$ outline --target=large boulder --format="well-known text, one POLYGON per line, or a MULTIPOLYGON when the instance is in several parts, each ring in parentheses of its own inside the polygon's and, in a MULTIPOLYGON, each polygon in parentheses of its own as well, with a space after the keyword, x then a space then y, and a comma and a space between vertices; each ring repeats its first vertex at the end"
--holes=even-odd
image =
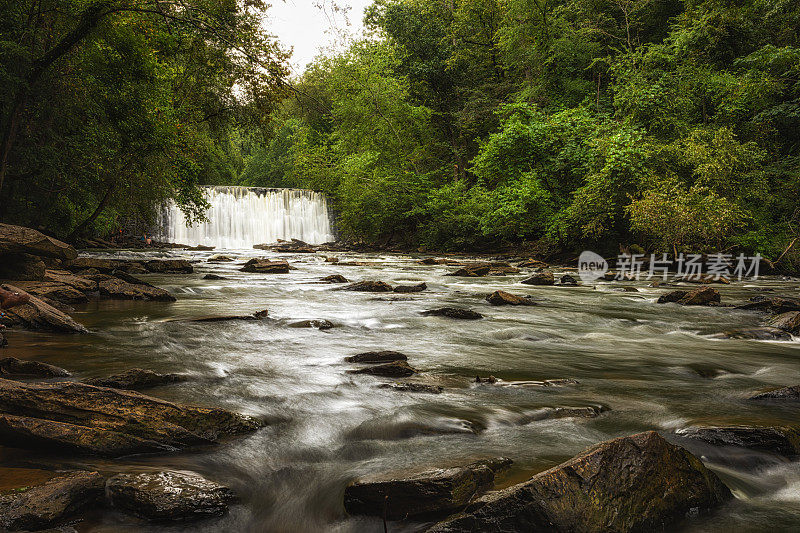
POLYGON ((800 385, 793 386, 788 386, 761 392, 752 395, 747 399, 755 401, 777 401, 795 402, 800 401, 800 385))
POLYGON ((42 378, 69 377, 71 374, 65 369, 52 365, 35 361, 22 360, 12 357, 7 357, 0 360, 0 376, 38 377, 42 378))
POLYGON ((153 473, 141 473, 119 474, 109 479, 106 486, 107 496, 114 507, 129 512, 146 519, 161 521, 177 521, 196 520, 221 515, 227 512, 229 503, 236 501, 237 497, 231 489, 191 472, 162 471, 153 473))
POLYGON ((492 486, 496 474, 510 465, 511 460, 503 458, 497 458, 451 468, 430 470, 406 477, 376 476, 360 479, 346 487, 344 497, 345 510, 352 515, 371 515, 393 520, 440 517, 460 509, 469 503, 474 497, 492 486))
POLYGON ((68 271, 60 270, 46 270, 44 280, 46 281, 68 285, 79 291, 84 293, 91 292, 96 292, 98 289, 98 282, 88 278, 77 276, 68 271))
POLYGON ((336 275, 331 275, 321 278, 320 282, 321 281, 327 283, 349 283, 348 279, 341 275, 335 274, 336 275))
POLYGON ((448 307, 439 308, 420 312, 424 316, 439 316, 457 319, 474 320, 483 318, 483 315, 477 312, 468 309, 448 307))
POLYGON ((348 371, 349 373, 356 374, 364 374, 382 377, 407 377, 414 374, 418 371, 412 367, 405 361, 394 361, 392 362, 386 363, 355 370, 348 371))
POLYGON ((45 278, 46 264, 39 257, 27 254, 0 254, 0 279, 15 281, 24 280, 33 280, 40 281, 45 278))
POLYGON ((552 272, 548 270, 542 270, 544 271, 538 272, 527 278, 521 281, 521 283, 529 285, 543 286, 547 286, 554 285, 555 280, 554 276, 552 272))
POLYGON ((99 282, 99 290, 101 295, 114 299, 174 302, 177 299, 167 291, 163 289, 149 285, 135 284, 116 278, 99 282))
POLYGON ((41 300, 29 294, 18 287, 10 285, 2 285, 0 288, 12 293, 17 293, 28 302, 18 305, 5 308, 5 317, 1 323, 6 326, 19 325, 29 329, 55 331, 55 332, 86 333, 86 328, 76 322, 69 316, 41 300))
POLYGON ((354 283, 340 289, 340 290, 362 292, 392 292, 393 290, 392 286, 382 281, 362 281, 360 282, 354 283))
POLYGON ((418 284, 412 285, 399 285, 395 287, 393 291, 396 293, 413 293, 422 292, 427 289, 427 284, 423 282, 418 284))
POLYGON ((719 303, 721 299, 719 292, 711 287, 704 286, 690 291, 677 290, 667 293, 659 297, 656 303, 669 303, 674 302, 680 305, 692 306, 693 305, 709 305, 713 303, 719 303))
POLYGON ((0 378, 0 445, 29 448, 36 447, 57 451, 110 456, 118 456, 136 453, 173 451, 195 445, 214 443, 227 436, 256 430, 261 424, 252 418, 222 409, 198 407, 176 404, 134 392, 100 387, 74 382, 40 383, 22 383, 0 378))
POLYGON ((69 305, 87 303, 89 298, 85 294, 72 286, 64 283, 47 281, 16 281, 15 286, 24 290, 28 293, 40 298, 44 298, 50 300, 69 305))
POLYGON ((36 256, 67 260, 71 260, 77 257, 77 251, 71 246, 61 241, 45 235, 38 231, 24 227, 0 223, 0 255, 12 253, 24 253, 36 256))
POLYGON ((57 475, 41 484, 20 487, 4 494, 0 494, 0 529, 11 531, 31 530, 36 531, 62 525, 77 513, 101 500, 104 493, 104 477, 96 472, 65 472, 57 475))
POLYGON ((240 270, 243 272, 253 273, 284 274, 289 273, 290 269, 290 265, 285 261, 272 261, 264 259, 250 259, 240 270))
POLYGON ((85 379, 83 382, 90 385, 101 387, 105 387, 128 390, 140 390, 178 382, 185 380, 185 376, 173 373, 165 374, 160 374, 149 370, 138 368, 133 368, 121 373, 105 377, 100 377, 85 379))
POLYGON ((465 511, 433 527, 431 532, 518 531, 534 531, 627 532, 661 530, 697 512, 713 508, 731 498, 730 491, 694 456, 682 448, 669 443, 654 431, 604 442, 551 469, 534 476, 528 481, 485 496, 468 506, 465 511))
POLYGON ((396 361, 407 361, 407 356, 400 352, 389 350, 382 351, 373 351, 361 353, 353 356, 346 357, 345 361, 353 363, 371 364, 384 363, 396 361))
POLYGON ((789 311, 772 318, 767 324, 769 326, 781 329, 793 335, 800 335, 800 311, 789 311))
POLYGON ((531 300, 532 299, 515 295, 501 290, 496 290, 485 298, 492 305, 499 306, 503 305, 522 306, 532 306, 537 304, 531 300))
POLYGON ((704 443, 708 445, 719 447, 735 447, 764 452, 772 453, 788 457, 800 456, 800 432, 794 428, 784 427, 730 426, 718 426, 716 427, 692 427, 676 430, 675 434, 681 438, 704 443))
POLYGON ((138 261, 115 259, 106 259, 91 257, 79 257, 68 262, 65 267, 71 272, 78 272, 93 270, 105 274, 109 274, 115 270, 123 270, 127 272, 135 272, 140 273, 147 272, 142 263, 138 261))

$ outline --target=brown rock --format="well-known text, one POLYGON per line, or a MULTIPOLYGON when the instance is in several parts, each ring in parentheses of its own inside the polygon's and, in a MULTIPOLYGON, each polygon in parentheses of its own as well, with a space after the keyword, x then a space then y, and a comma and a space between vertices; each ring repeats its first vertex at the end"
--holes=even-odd
POLYGON ((180 405, 133 392, 93 386, 74 382, 40 383, 25 383, 0 379, 0 445, 25 448, 38 447, 55 451, 115 456, 139 453, 172 451, 194 445, 215 443, 225 436, 253 431, 262 425, 252 418, 221 409, 180 405))
POLYGON ((477 264, 475 265, 468 265, 461 268, 451 273, 447 274, 447 276, 466 277, 481 277, 485 276, 489 274, 491 270, 491 266, 488 264, 477 264))
POLYGON ((89 292, 94 292, 98 290, 98 283, 94 280, 74 275, 68 271, 56 270, 47 270, 44 277, 45 281, 60 283, 68 285, 79 291, 86 293, 89 292))
POLYGON ((486 495, 468 506, 465 511, 433 527, 430 531, 438 533, 486 531, 535 531, 626 532, 660 530, 685 518, 687 514, 711 509, 731 498, 730 491, 698 459, 682 448, 671 444, 654 432, 647 432, 602 443, 558 466, 536 475, 526 482, 486 495))
POLYGON ((705 443, 713 446, 736 447, 765 452, 773 453, 789 457, 800 456, 800 433, 796 428, 779 427, 728 426, 720 427, 693 427, 676 430, 675 434, 682 438, 705 443))
POLYGON ((781 329, 770 327, 754 327, 752 328, 743 328, 731 330, 718 334, 712 336, 712 338, 729 339, 760 340, 792 340, 792 335, 781 329))
POLYGON ((173 373, 167 374, 159 374, 150 370, 138 368, 133 368, 119 374, 103 377, 91 378, 83 380, 84 383, 94 386, 128 390, 141 390, 158 386, 179 382, 185 380, 185 376, 173 373))
POLYGON ((20 280, 35 280, 39 281, 43 280, 45 276, 46 266, 45 262, 39 257, 27 254, 0 254, 0 279, 11 280, 15 281, 20 280))
POLYGON ((324 277, 320 279, 320 281, 328 283, 349 283, 349 281, 344 276, 340 275, 332 275, 324 277))
POLYGON ((243 272, 253 273, 284 274, 289 273, 290 269, 288 262, 284 261, 273 261, 262 259, 252 259, 246 263, 241 270, 243 272))
POLYGON ((349 373, 356 374, 364 374, 383 377, 407 377, 414 374, 418 371, 403 361, 393 361, 393 362, 381 364, 360 369, 348 371, 349 373))
POLYGON ((76 322, 72 318, 48 304, 17 287, 10 285, 4 285, 0 288, 13 293, 19 293, 28 302, 21 305, 17 305, 6 309, 6 320, 10 323, 2 323, 6 325, 20 325, 29 329, 76 333, 87 333, 86 328, 76 322))
POLYGON ((164 289, 146 285, 142 285, 129 283, 120 279, 112 279, 98 283, 100 294, 113 299, 132 300, 139 300, 158 301, 173 302, 177 299, 164 289))
POLYGON ((49 257, 59 259, 70 260, 77 257, 77 251, 71 246, 61 241, 45 235, 38 231, 29 228, 7 224, 0 224, 0 255, 11 253, 24 253, 42 257, 49 257))
POLYGON ((40 530, 61 525, 82 510, 97 503, 103 497, 105 479, 98 472, 64 472, 41 484, 29 487, 21 487, 5 494, 0 494, 0 527, 10 531, 33 530, 40 530))
POLYGON ((771 319, 768 323, 769 326, 781 329, 793 335, 800 335, 800 311, 788 311, 790 312, 783 313, 771 319))
POLYGON ((774 389, 754 394, 747 399, 757 401, 800 401, 800 385, 794 385, 796 386, 791 386, 774 389))
POLYGON ((548 264, 542 261, 532 259, 528 259, 521 262, 517 265, 521 268, 548 268, 548 264))
POLYGON ((449 307, 445 307, 436 309, 424 311, 420 314, 424 316, 439 316, 457 319, 475 320, 483 318, 483 315, 474 311, 468 309, 449 307))
POLYGON ((681 305, 708 305, 711 303, 719 303, 721 299, 718 291, 710 287, 704 286, 688 292, 684 297, 676 302, 681 305))
POLYGON ((66 304, 71 305, 84 303, 88 302, 88 297, 82 292, 67 284, 57 282, 39 281, 19 281, 14 284, 28 293, 40 298, 44 298, 66 304))
POLYGON ((427 289, 427 284, 423 282, 418 284, 412 285, 399 285, 395 287, 393 291, 396 293, 413 293, 422 292, 427 289))
POLYGON ((744 304, 736 307, 736 309, 751 310, 768 311, 777 314, 781 314, 792 311, 800 311, 800 298, 778 296, 776 297, 766 298, 744 304))
POLYGON ((492 305, 498 306, 502 305, 523 306, 528 306, 537 305, 531 299, 511 294, 504 291, 499 290, 492 293, 485 298, 492 305))
POLYGON ((392 292, 392 286, 382 281, 361 281, 341 288, 341 290, 361 292, 392 292))
POLYGON ((310 320, 305 320, 292 323, 289 324, 288 327, 295 328, 309 328, 313 329, 326 330, 331 329, 336 326, 331 322, 327 320, 323 319, 314 319, 310 320))
POLYGON ((407 361, 408 357, 404 354, 396 351, 385 350, 387 351, 376 351, 366 352, 344 358, 346 362, 355 363, 383 363, 397 361, 407 361))
POLYGON ((151 260, 144 263, 143 265, 148 272, 155 273, 193 273, 194 269, 190 262, 188 260, 180 259, 165 259, 163 260, 151 260))
POLYGON ((390 520, 421 519, 442 516, 464 507, 475 497, 492 486, 496 474, 509 466, 512 462, 504 457, 477 462, 458 467, 425 471, 408 477, 396 478, 385 476, 374 476, 356 481, 345 489, 344 502, 345 510, 351 515, 374 515, 390 520))
POLYGON ((67 377, 71 375, 69 372, 62 368, 39 362, 26 360, 22 360, 12 357, 0 359, 0 376, 14 376, 37 377, 47 378, 60 377, 67 377))
POLYGON ((554 285, 555 280, 552 272, 548 270, 544 270, 534 274, 528 278, 521 281, 521 283, 529 285, 545 286, 554 285))

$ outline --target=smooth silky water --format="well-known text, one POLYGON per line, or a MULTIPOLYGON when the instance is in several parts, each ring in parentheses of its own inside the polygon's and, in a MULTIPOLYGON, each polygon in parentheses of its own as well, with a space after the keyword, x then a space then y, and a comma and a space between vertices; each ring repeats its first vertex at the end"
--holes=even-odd
MULTIPOLYGON (((74 317, 92 329, 92 335, 64 336, 13 331, 5 355, 44 361, 68 368, 79 379, 138 367, 191 374, 194 380, 145 391, 168 400, 223 407, 265 418, 272 424, 259 432, 212 447, 175 455, 135 457, 112 461, 56 459, 19 450, 0 449, 3 464, 23 467, 80 465, 107 471, 170 468, 192 470, 233 487, 243 498, 226 517, 184 526, 150 525, 106 510, 77 527, 81 531, 244 531, 383 531, 381 520, 346 517, 342 505, 343 487, 358 475, 453 465, 499 455, 514 459, 515 467, 497 481, 500 487, 520 481, 606 439, 650 429, 665 431, 693 424, 798 424, 800 411, 792 407, 754 405, 741 398, 763 387, 800 384, 800 343, 710 339, 708 335, 731 328, 758 325, 761 315, 724 308, 657 305, 654 299, 664 291, 636 281, 637 293, 618 292, 619 283, 598 283, 581 287, 533 287, 519 284, 524 275, 478 278, 444 277, 453 268, 420 265, 411 256, 338 254, 341 260, 367 261, 369 266, 339 266, 324 262, 322 254, 287 255, 243 250, 233 264, 207 263, 208 253, 119 254, 123 257, 185 257, 198 261, 192 275, 142 276, 178 296, 176 304, 105 301, 79 308, 74 317), (422 373, 417 380, 446 387, 442 395, 401 393, 376 387, 390 380, 350 374, 343 358, 366 350, 402 350, 422 373), (353 280, 381 279, 393 284, 427 282, 429 290, 409 296, 338 291, 318 279, 338 272, 353 280), (602 405, 611 409, 594 419, 533 420, 541 407, 602 405), (287 259, 299 268, 284 276, 239 273, 243 260, 256 255, 287 259), (174 319, 216 314, 244 314, 268 308, 272 319, 258 322, 188 323, 174 319), (507 382, 561 378, 576 378, 580 385, 563 387, 473 384, 474 376, 491 374, 507 382), (465 306, 485 314, 484 320, 466 321, 420 316, 419 311, 445 305, 465 306), (491 307, 484 296, 495 289, 534 296, 536 307, 491 307), (293 320, 327 318, 338 326, 328 331, 287 328, 293 320), (204 282, 202 275, 214 272, 229 279, 204 282)), ((800 470, 796 464, 757 454, 743 457, 711 450, 705 459, 735 492, 737 499, 710 517, 689 522, 685 530, 716 532, 800 529, 800 470)), ((798 294, 797 283, 765 278, 757 282, 720 286, 724 302, 738 303, 771 287, 778 294, 798 294)), ((421 525, 390 525, 390 531, 417 531, 421 525)))

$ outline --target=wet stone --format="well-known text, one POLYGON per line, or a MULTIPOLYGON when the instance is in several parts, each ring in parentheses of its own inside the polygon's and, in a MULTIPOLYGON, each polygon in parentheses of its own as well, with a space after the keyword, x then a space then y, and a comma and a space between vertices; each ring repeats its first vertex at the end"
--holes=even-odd
POLYGON ((386 363, 355 370, 350 370, 349 373, 354 374, 363 374, 384 377, 407 377, 417 373, 417 370, 412 367, 405 361, 394 361, 389 363, 386 363))
POLYGON ((456 319, 470 320, 474 320, 483 318, 483 315, 469 309, 450 307, 444 307, 442 308, 434 309, 421 312, 422 316, 438 316, 456 319))
POLYGON ((62 368, 40 362, 27 360, 22 360, 12 357, 0 359, 0 376, 40 377, 41 378, 67 377, 71 375, 68 371, 62 368))
POLYGON ((408 359, 405 354, 395 351, 386 350, 384 351, 374 351, 366 352, 344 358, 346 362, 355 363, 363 363, 367 364, 372 363, 384 363, 398 361, 407 361, 408 359))

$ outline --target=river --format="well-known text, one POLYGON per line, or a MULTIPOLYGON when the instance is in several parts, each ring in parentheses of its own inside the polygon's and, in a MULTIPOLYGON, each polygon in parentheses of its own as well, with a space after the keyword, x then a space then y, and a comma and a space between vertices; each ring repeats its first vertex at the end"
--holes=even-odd
MULTIPOLYGON (((178 296, 175 304, 102 300, 77 309, 73 316, 92 330, 92 335, 70 336, 17 332, 3 355, 48 362, 69 369, 78 378, 106 375, 133 367, 191 374, 192 380, 145 391, 151 395, 180 402, 219 406, 271 420, 267 428, 212 448, 165 456, 144 456, 112 461, 86 459, 78 464, 30 452, 0 448, 0 460, 9 466, 82 465, 108 472, 171 468, 191 470, 232 487, 243 499, 223 518, 182 526, 152 525, 112 511, 98 511, 77 529, 95 532, 172 531, 247 532, 384 531, 380 519, 346 517, 341 503, 345 485, 362 474, 460 464, 481 458, 507 456, 515 466, 498 480, 499 487, 518 482, 601 441, 650 429, 664 432, 695 424, 799 424, 800 409, 742 401, 746 395, 761 388, 800 384, 800 343, 713 339, 708 336, 727 329, 757 325, 764 317, 755 313, 715 307, 683 307, 654 303, 664 288, 649 288, 647 282, 607 282, 578 287, 535 287, 518 284, 523 275, 458 278, 443 276, 454 267, 420 265, 413 256, 338 254, 341 260, 365 262, 365 266, 340 266, 325 262, 321 254, 286 255, 245 250, 226 252, 240 259, 264 255, 287 259, 298 268, 285 276, 239 273, 240 263, 208 263, 213 252, 148 252, 147 257, 187 257, 197 261, 194 274, 142 276, 178 296), (407 393, 378 388, 386 379, 348 373, 344 357, 369 350, 404 351, 411 365, 423 372, 413 379, 445 387, 442 395, 407 393), (351 280, 382 280, 392 284, 426 282, 429 290, 411 295, 341 292, 317 280, 330 274, 342 274, 351 280), (596 418, 540 419, 541 408, 599 406, 609 409, 596 418), (269 308, 270 321, 189 323, 173 319, 218 314, 247 314, 269 308), (486 315, 483 320, 467 321, 421 316, 420 311, 446 305, 468 307, 486 315), (534 297, 537 307, 491 307, 483 298, 496 289, 534 297), (286 327, 301 319, 328 319, 337 326, 327 331, 286 327), (544 387, 527 382, 563 378, 578 379, 578 385, 544 387), (475 377, 492 375, 503 380, 495 385, 474 383, 475 377), (202 281, 205 273, 221 274, 228 280, 202 281), (635 286, 640 292, 620 292, 623 286, 635 286)), ((765 455, 736 456, 717 450, 702 457, 733 491, 737 499, 709 517, 690 522, 683 529, 704 532, 800 530, 800 465, 765 455)), ((798 281, 764 278, 720 287, 724 303, 738 303, 771 288, 777 294, 798 295, 798 281)), ((421 524, 390 524, 390 531, 417 531, 421 524)), ((112 257, 141 257, 132 251, 112 257)))

